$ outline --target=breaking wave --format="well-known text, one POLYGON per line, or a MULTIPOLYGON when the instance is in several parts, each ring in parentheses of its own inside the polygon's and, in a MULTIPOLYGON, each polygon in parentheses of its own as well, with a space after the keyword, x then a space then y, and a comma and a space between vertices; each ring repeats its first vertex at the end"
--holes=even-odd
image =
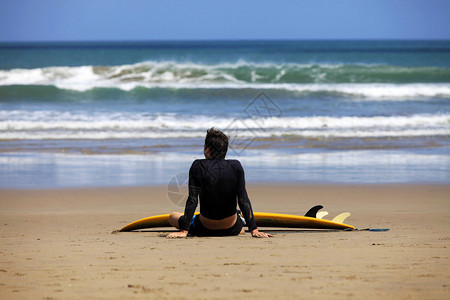
POLYGON ((387 65, 355 64, 294 64, 254 63, 242 62, 210 65, 206 64, 149 61, 137 64, 116 66, 44 67, 46 68, 0 70, 0 87, 4 98, 18 94, 24 96, 40 93, 44 96, 71 91, 77 93, 96 91, 100 93, 106 90, 115 93, 135 93, 138 89, 166 94, 181 93, 188 94, 193 90, 205 90, 233 95, 232 91, 253 90, 269 90, 293 96, 316 94, 327 94, 351 97, 383 98, 450 97, 450 69, 435 67, 408 67, 387 65))

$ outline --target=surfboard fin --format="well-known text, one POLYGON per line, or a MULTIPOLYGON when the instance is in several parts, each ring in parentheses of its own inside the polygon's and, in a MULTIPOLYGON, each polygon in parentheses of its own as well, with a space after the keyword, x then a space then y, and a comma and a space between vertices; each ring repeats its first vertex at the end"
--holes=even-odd
POLYGON ((318 212, 317 213, 316 217, 317 219, 321 219, 325 216, 328 215, 328 212, 324 211, 320 211, 318 212))
POLYGON ((335 217, 332 221, 333 222, 339 223, 343 224, 343 223, 347 217, 348 218, 350 215, 351 217, 351 213, 347 212, 343 213, 342 213, 335 217))
POLYGON ((313 207, 305 214, 305 217, 309 217, 316 218, 317 212, 324 207, 322 205, 318 205, 313 207))

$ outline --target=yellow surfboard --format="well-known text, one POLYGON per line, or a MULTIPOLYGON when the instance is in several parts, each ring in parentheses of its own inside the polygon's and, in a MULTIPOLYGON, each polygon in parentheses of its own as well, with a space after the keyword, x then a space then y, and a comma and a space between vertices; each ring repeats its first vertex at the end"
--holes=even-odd
MULTIPOLYGON (((312 208, 307 214, 307 216, 303 216, 286 214, 258 212, 254 212, 255 221, 258 227, 268 227, 291 228, 329 229, 355 229, 355 227, 343 223, 346 218, 351 215, 348 213, 343 213, 339 215, 332 220, 325 220, 311 216, 311 212, 312 208)), ((153 216, 141 219, 131 223, 119 230, 121 232, 152 228, 165 227, 171 227, 168 221, 169 217, 168 213, 163 215, 153 216)), ((316 209, 314 215, 316 214, 318 209, 316 209)))

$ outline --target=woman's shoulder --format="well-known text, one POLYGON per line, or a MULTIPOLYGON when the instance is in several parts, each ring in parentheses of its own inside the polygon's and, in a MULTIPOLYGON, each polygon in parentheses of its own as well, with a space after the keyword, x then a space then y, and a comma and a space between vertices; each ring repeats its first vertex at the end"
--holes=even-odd
POLYGON ((242 166, 239 160, 233 159, 227 159, 226 161, 233 167, 235 168, 242 169, 242 166))
POLYGON ((236 159, 227 159, 226 161, 230 162, 228 163, 236 164, 240 164, 240 161, 236 159))
POLYGON ((203 159, 198 159, 194 160, 191 166, 191 168, 200 168, 198 167, 204 168, 208 167, 210 164, 214 162, 213 160, 203 159))
POLYGON ((202 163, 202 159, 197 159, 193 161, 191 165, 191 168, 195 168, 197 167, 202 163))

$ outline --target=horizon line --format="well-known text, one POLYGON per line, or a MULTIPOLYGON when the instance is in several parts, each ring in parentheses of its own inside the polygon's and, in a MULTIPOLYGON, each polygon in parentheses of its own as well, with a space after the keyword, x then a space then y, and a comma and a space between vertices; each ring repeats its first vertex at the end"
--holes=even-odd
POLYGON ((132 43, 159 43, 182 42, 293 42, 334 41, 406 41, 439 41, 441 42, 450 41, 450 38, 378 38, 326 38, 284 39, 253 39, 248 39, 128 39, 102 39, 94 40, 96 39, 76 40, 3 40, 5 41, 0 40, 0 44, 17 43, 119 43, 123 42, 132 43))

